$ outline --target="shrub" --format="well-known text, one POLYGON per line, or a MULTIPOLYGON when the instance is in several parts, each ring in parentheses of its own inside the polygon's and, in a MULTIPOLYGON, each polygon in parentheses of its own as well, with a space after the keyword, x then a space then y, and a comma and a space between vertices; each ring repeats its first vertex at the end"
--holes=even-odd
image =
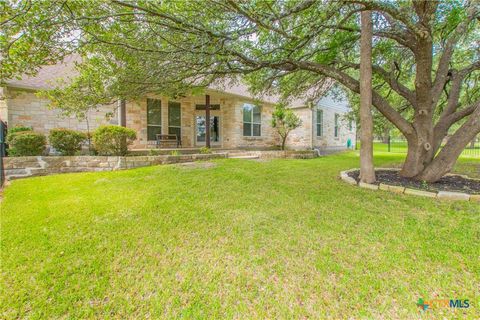
POLYGON ((31 156, 42 155, 45 149, 46 145, 46 138, 43 134, 32 131, 18 131, 13 134, 9 136, 9 154, 13 156, 31 156))
POLYGON ((11 139, 12 140, 15 135, 20 132, 32 131, 34 130, 30 127, 24 126, 15 126, 17 127, 9 128, 8 131, 6 139, 7 145, 11 139))
POLYGON ((113 155, 122 156, 127 154, 128 149, 128 145, 132 143, 136 138, 136 132, 131 129, 119 126, 111 125, 103 126, 96 129, 93 134, 93 141, 96 151, 101 155, 113 155))
POLYGON ((63 128, 59 128, 50 130, 49 139, 50 145, 57 150, 63 155, 67 155, 70 156, 81 150, 81 146, 83 142, 87 139, 87 135, 81 132, 73 130, 63 128))
POLYGON ((200 153, 203 154, 211 154, 212 152, 210 148, 206 147, 201 147, 199 150, 200 153))
POLYGON ((302 121, 296 113, 291 109, 287 108, 284 104, 280 103, 280 104, 275 105, 275 108, 272 114, 272 119, 271 123, 272 127, 276 129, 281 139, 281 150, 285 150, 285 146, 287 138, 290 132, 295 129, 301 126, 302 121))

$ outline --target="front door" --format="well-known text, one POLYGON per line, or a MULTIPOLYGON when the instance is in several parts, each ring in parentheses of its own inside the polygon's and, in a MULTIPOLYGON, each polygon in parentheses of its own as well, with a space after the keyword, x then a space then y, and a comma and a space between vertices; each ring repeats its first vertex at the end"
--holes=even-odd
MULTIPOLYGON (((210 116, 210 139, 211 145, 221 145, 220 134, 220 116, 210 116)), ((199 146, 205 145, 206 137, 206 117, 196 115, 196 145, 201 145, 199 146)))

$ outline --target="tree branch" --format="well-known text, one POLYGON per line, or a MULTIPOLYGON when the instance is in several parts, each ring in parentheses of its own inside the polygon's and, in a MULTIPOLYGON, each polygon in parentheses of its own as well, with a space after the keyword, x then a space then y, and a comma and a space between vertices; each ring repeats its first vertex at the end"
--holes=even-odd
MULTIPOLYGON (((309 62, 297 62, 296 64, 302 69, 316 72, 337 81, 358 94, 360 91, 359 81, 342 71, 330 66, 309 62)), ((372 90, 372 104, 408 138, 414 131, 413 126, 381 96, 374 90, 372 90)))
MULTIPOLYGON (((405 99, 415 108, 417 107, 416 97, 413 91, 406 87, 397 80, 394 75, 393 72, 389 72, 380 66, 376 65, 372 65, 372 69, 374 73, 378 75, 387 82, 392 89, 405 99)), ((346 62, 339 62, 342 64, 354 68, 358 70, 361 66, 359 64, 346 62)))
POLYGON ((460 39, 464 34, 469 24, 477 17, 479 17, 480 11, 478 4, 476 5, 471 5, 468 9, 467 19, 464 20, 458 24, 453 32, 447 41, 446 45, 439 61, 435 79, 433 85, 432 93, 432 97, 433 105, 436 105, 441 96, 442 92, 444 86, 448 80, 449 64, 453 55, 456 45, 460 39))

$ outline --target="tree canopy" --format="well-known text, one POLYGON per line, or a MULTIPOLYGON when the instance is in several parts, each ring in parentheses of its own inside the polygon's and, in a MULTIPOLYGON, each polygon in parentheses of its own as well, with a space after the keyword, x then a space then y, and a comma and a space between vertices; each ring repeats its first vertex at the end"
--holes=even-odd
POLYGON ((409 151, 402 175, 432 181, 437 179, 451 168, 464 146, 480 132, 480 48, 480 6, 478 0, 464 1, 336 1, 328 2, 311 0, 259 1, 210 0, 200 1, 79 1, 40 1, 7 2, 2 16, 0 81, 23 72, 34 73, 40 64, 47 63, 77 51, 83 59, 79 67, 80 74, 91 73, 73 84, 87 97, 93 90, 100 102, 113 98, 133 98, 148 92, 177 95, 200 88, 225 77, 231 79, 238 75, 248 82, 253 92, 276 91, 288 98, 307 93, 314 98, 323 92, 325 81, 332 78, 341 86, 355 93, 359 92, 359 44, 360 32, 359 13, 364 10, 372 11, 373 27, 373 79, 372 100, 374 107, 407 138, 409 151), (452 126, 456 128, 443 148, 441 144, 452 126))

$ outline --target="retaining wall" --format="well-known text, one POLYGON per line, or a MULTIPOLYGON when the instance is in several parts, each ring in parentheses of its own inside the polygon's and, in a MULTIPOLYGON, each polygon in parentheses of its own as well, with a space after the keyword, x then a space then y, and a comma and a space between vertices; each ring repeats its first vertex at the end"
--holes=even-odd
MULTIPOLYGON (((98 171, 110 171, 135 168, 156 165, 189 162, 200 160, 208 160, 222 158, 235 155, 235 153, 213 153, 211 154, 189 154, 179 155, 131 156, 124 157, 116 156, 40 156, 18 157, 9 157, 3 158, 4 162, 4 172, 6 180, 36 176, 64 173, 98 171)), ((241 154, 254 155, 262 159, 283 158, 308 159, 316 157, 317 153, 314 151, 248 151, 241 154)))
POLYGON ((115 156, 40 156, 18 157, 8 157, 4 158, 4 172, 6 180, 10 180, 19 178, 64 173, 98 171, 110 171, 142 167, 154 165, 189 162, 199 160, 206 160, 222 158, 227 158, 226 154, 219 153, 217 154, 203 154, 181 155, 176 156, 170 155, 146 156, 131 156, 127 157, 115 156))

